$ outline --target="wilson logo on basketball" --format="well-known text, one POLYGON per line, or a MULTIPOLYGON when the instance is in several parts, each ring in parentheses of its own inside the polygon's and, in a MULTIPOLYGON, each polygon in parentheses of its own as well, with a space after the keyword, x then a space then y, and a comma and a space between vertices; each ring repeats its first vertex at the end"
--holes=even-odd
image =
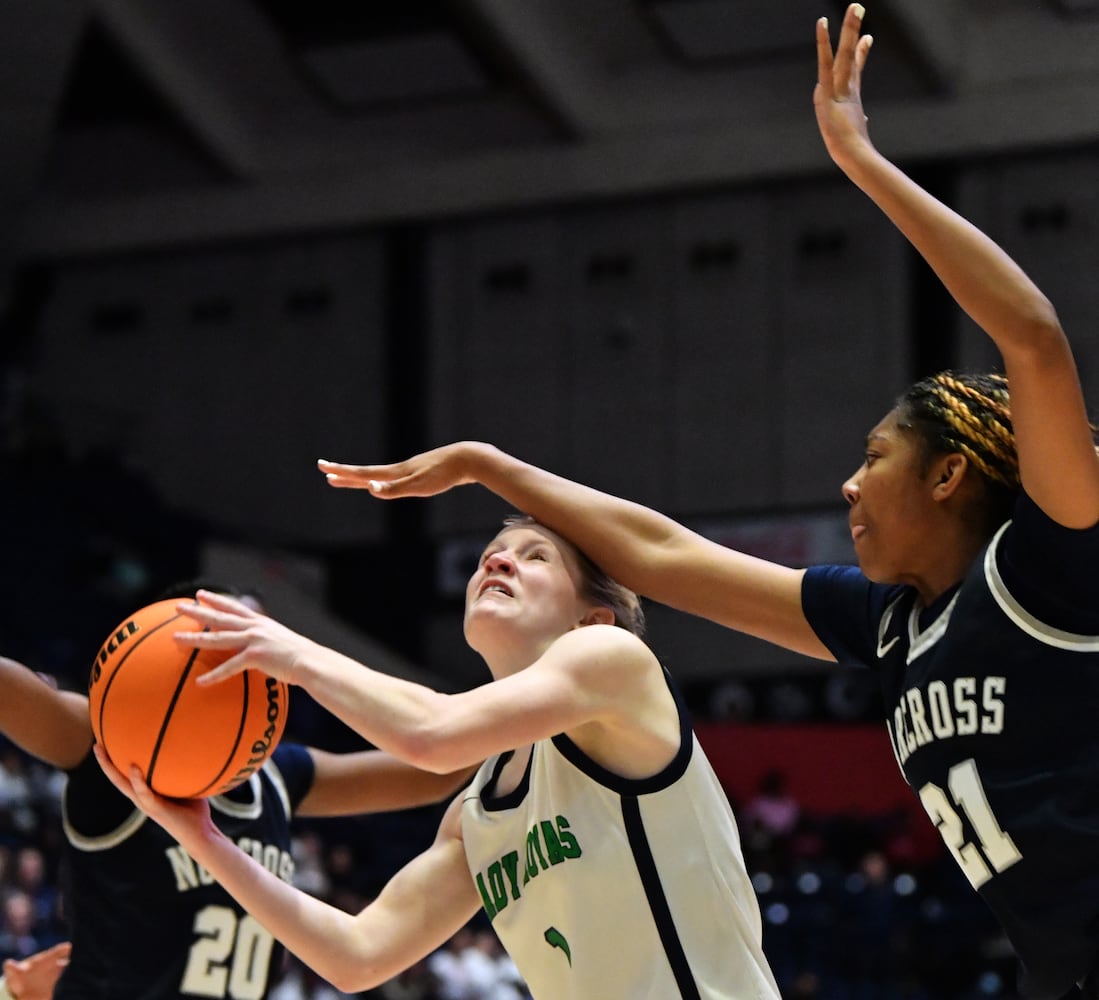
POLYGON ((269 757, 281 728, 279 724, 282 710, 283 694, 278 681, 268 676, 265 681, 267 700, 266 718, 268 723, 261 738, 254 741, 251 748, 252 756, 246 763, 226 784, 223 790, 227 790, 240 783, 254 772, 269 757))
POLYGON ((93 662, 93 667, 91 673, 90 684, 94 684, 101 678, 103 666, 107 661, 129 637, 137 633, 140 629, 136 622, 132 620, 126 623, 117 630, 100 650, 93 662))

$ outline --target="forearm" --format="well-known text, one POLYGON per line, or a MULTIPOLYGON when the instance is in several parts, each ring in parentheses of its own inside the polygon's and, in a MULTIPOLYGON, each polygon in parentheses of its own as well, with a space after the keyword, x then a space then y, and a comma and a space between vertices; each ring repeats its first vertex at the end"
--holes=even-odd
POLYGON ((347 913, 284 882, 236 846, 209 821, 197 826, 193 823, 175 824, 179 829, 169 829, 181 844, 262 926, 314 971, 342 992, 356 993, 379 986, 441 945, 475 914, 480 901, 467 867, 461 840, 446 831, 459 823, 457 802, 451 804, 435 843, 394 875, 375 901, 356 914, 347 913))
POLYGON ((647 507, 569 480, 524 462, 491 446, 472 445, 467 460, 470 476, 513 506, 566 537, 616 580, 636 591, 660 600, 661 574, 654 571, 657 558, 686 530, 671 519, 647 507))
POLYGON ((1043 336, 1061 337, 1056 314, 1049 300, 1001 247, 947 205, 943 204, 867 143, 852 152, 833 157, 850 179, 882 210, 924 258, 962 309, 995 341, 1002 352, 1041 350, 1045 344, 1043 336))
POLYGON ((358 926, 358 918, 295 888, 277 877, 234 844, 212 825, 200 832, 192 829, 171 831, 186 851, 254 918, 281 943, 323 978, 332 983, 346 982, 354 970, 357 988, 366 988, 384 981, 384 973, 374 982, 362 983, 362 971, 378 963, 378 956, 370 953, 370 945, 376 938, 358 926))
POLYGON ((58 691, 33 671, 17 661, 0 656, 0 731, 25 751, 58 768, 71 769, 85 757, 91 747, 92 735, 86 697, 75 693, 58 691))
POLYGON ((327 647, 316 646, 314 651, 299 662, 294 680, 320 704, 375 746, 412 765, 437 773, 447 773, 479 761, 477 757, 467 759, 444 741, 442 722, 450 697, 424 686, 374 670, 327 647))

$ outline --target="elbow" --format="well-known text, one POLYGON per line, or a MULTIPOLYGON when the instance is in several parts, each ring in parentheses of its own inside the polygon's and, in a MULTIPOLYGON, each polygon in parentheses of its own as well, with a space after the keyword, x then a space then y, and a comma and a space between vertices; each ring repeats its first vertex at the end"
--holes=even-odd
POLYGON ((398 754, 401 758, 417 769, 437 775, 448 775, 463 767, 464 761, 456 759, 455 754, 438 732, 423 732, 405 737, 398 754))
POLYGON ((1050 300, 1039 293, 1019 317, 1025 337, 1025 343, 1030 346, 1035 357, 1040 358, 1060 349, 1067 341, 1055 308, 1050 300))
POLYGON ((447 737, 452 728, 448 726, 444 703, 436 706, 434 710, 424 712, 416 722, 406 725, 401 733, 396 735, 395 744, 392 748, 394 755, 420 770, 441 775, 451 773, 468 762, 459 758, 458 750, 453 739, 447 737))
POLYGON ((355 995, 376 988, 392 977, 397 972, 380 960, 380 956, 373 954, 368 950, 354 949, 348 952, 330 952, 325 962, 313 964, 309 963, 314 972, 342 994, 355 995))
POLYGON ((326 978, 329 984, 342 994, 353 996, 375 988, 385 982, 388 977, 360 967, 349 967, 331 971, 326 978))

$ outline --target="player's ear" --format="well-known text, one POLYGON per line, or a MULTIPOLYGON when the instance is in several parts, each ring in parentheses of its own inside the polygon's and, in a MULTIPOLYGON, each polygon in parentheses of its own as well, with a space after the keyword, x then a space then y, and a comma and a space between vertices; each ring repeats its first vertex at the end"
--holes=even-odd
POLYGON ((604 605, 595 605, 589 609, 588 613, 583 617, 579 623, 580 626, 595 624, 606 624, 613 625, 615 622, 615 617, 612 609, 604 605))
POLYGON ((933 472, 933 497, 938 501, 944 500, 955 494, 963 482, 969 463, 967 458, 963 454, 955 452, 944 456, 937 462, 933 472))

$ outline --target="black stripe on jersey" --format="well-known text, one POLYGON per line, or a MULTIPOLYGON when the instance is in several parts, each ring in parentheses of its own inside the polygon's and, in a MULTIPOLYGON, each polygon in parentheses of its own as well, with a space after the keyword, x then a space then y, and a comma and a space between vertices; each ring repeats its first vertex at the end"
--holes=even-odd
POLYGON ((637 797, 623 796, 621 800, 624 825, 650 908, 667 959, 679 989, 680 995, 685 1000, 699 1000, 700 995, 679 937, 659 876, 643 823, 637 797))
POLYGON ((694 736, 689 717, 680 694, 669 673, 665 669, 664 676, 674 701, 679 719, 680 745, 674 757, 663 770, 647 778, 633 779, 617 774, 600 765, 589 757, 566 735, 560 734, 553 737, 552 742, 561 755, 591 779, 622 796, 636 796, 657 792, 669 787, 681 778, 687 770, 693 755, 694 736))

